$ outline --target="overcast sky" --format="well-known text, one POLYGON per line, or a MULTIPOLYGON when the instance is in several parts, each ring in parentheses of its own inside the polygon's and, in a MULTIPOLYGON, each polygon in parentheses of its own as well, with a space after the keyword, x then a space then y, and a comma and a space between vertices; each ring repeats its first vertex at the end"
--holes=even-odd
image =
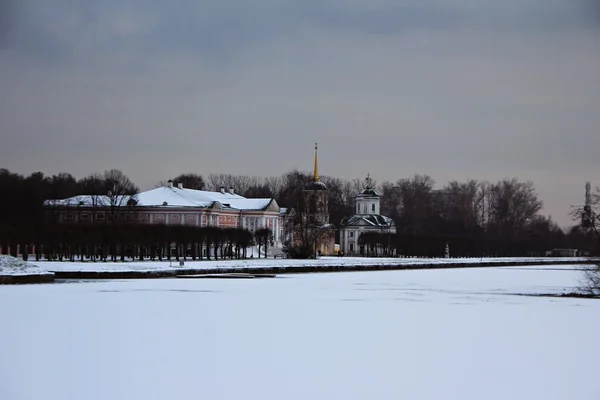
POLYGON ((600 10, 595 0, 292 0, 171 0, 55 0, 51 2, 28 0, 0 0, 0 166, 21 174, 71 172, 77 177, 119 167, 143 189, 183 172, 279 175, 292 169, 311 170, 314 141, 320 142, 320 173, 345 178, 363 178, 368 171, 378 182, 429 173, 440 187, 449 180, 517 178, 534 181, 549 214, 562 225, 569 225, 568 206, 582 202, 586 179, 600 185, 600 10))

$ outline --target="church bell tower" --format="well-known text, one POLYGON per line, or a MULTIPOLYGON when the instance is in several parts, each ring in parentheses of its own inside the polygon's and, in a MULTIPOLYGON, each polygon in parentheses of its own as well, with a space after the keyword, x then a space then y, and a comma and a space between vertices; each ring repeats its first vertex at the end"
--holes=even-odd
POLYGON ((304 210, 304 216, 308 224, 321 226, 329 223, 328 204, 328 190, 325 184, 320 181, 318 166, 318 146, 315 142, 314 164, 313 181, 303 192, 304 210))

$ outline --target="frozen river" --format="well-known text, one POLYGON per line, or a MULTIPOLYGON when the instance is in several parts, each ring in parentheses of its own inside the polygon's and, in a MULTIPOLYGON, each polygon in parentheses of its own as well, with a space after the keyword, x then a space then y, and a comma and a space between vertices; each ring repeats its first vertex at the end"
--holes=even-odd
POLYGON ((0 400, 225 399, 569 399, 599 399, 600 387, 597 372, 600 302, 596 300, 519 296, 518 293, 557 293, 577 285, 579 274, 571 266, 429 270, 282 275, 275 279, 233 280, 198 280, 178 279, 92 282, 0 287, 0 400))

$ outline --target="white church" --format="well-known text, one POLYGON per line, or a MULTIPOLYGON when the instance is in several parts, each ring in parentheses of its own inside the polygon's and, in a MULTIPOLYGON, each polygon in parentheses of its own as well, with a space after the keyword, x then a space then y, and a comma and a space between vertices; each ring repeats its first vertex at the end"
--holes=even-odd
POLYGON ((359 255, 364 255, 366 250, 363 245, 359 242, 360 235, 366 232, 375 232, 391 236, 396 233, 396 229, 394 221, 390 218, 386 216, 380 215, 380 197, 374 189, 373 181, 368 173, 365 183, 365 189, 355 198, 355 210, 356 214, 345 219, 342 223, 340 229, 340 249, 346 256, 359 255))

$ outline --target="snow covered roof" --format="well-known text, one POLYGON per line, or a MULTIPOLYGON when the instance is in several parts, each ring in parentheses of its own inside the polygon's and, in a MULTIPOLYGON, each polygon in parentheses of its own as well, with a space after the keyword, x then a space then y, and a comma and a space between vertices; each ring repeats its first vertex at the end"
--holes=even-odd
POLYGON ((379 197, 378 193, 372 188, 366 188, 357 196, 360 197, 379 197))
POLYGON ((308 186, 307 190, 312 191, 324 191, 328 190, 326 185, 322 182, 318 181, 314 181, 308 186))
MULTIPOLYGON (((274 211, 280 210, 274 199, 267 198, 249 199, 239 195, 227 192, 218 192, 204 191, 184 188, 163 186, 139 193, 134 198, 137 202, 136 206, 145 207, 161 207, 180 208, 184 207, 207 208, 211 207, 217 203, 224 209, 245 210, 263 210, 271 205, 274 211)), ((77 206, 77 205, 88 206, 110 206, 110 198, 107 196, 100 196, 82 195, 60 200, 51 200, 44 202, 48 205, 77 206)), ((125 205, 127 200, 120 202, 125 205)))
MULTIPOLYGON (((107 207, 111 205, 111 198, 109 196, 101 195, 79 195, 63 199, 57 199, 47 200, 43 203, 48 206, 62 206, 75 207, 79 206, 96 207, 107 207)), ((115 196, 112 200, 116 205, 126 205, 128 201, 132 198, 135 200, 135 196, 115 196)))
POLYGON ((346 226, 369 226, 373 227, 382 228, 394 227, 394 221, 389 217, 377 214, 366 214, 362 215, 354 215, 347 220, 344 224, 346 226))

